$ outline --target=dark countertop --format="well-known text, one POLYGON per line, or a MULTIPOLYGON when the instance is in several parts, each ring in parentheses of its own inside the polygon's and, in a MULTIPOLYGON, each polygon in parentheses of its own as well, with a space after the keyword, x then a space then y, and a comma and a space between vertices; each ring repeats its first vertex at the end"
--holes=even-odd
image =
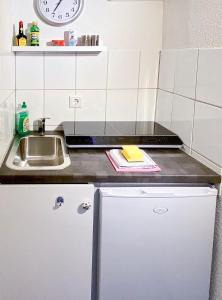
POLYGON ((17 171, 7 168, 4 161, 0 170, 0 183, 5 184, 57 184, 112 183, 130 183, 153 184, 216 184, 221 182, 221 177, 217 174, 205 166, 189 156, 180 150, 174 149, 147 149, 146 151, 158 165, 161 169, 161 172, 145 173, 119 173, 115 171, 105 153, 105 149, 79 149, 77 150, 70 150, 71 165, 66 169, 58 171, 17 171))

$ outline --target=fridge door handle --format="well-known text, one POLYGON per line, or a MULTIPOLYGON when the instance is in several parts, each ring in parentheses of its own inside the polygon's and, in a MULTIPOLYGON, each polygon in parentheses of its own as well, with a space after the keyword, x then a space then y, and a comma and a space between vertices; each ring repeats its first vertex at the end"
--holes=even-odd
POLYGON ((162 188, 164 189, 147 189, 142 187, 134 188, 126 188, 128 187, 120 189, 118 188, 113 188, 101 189, 100 192, 102 197, 124 198, 180 198, 191 197, 214 196, 218 193, 216 189, 204 188, 197 189, 193 188, 185 188, 181 189, 181 190, 177 188, 169 190, 162 188))
POLYGON ((116 191, 103 191, 102 194, 103 197, 124 198, 166 198, 175 197, 175 194, 173 193, 161 193, 155 192, 157 193, 148 192, 142 189, 138 189, 138 190, 129 191, 131 190, 119 191, 121 190, 114 192, 116 191))
POLYGON ((134 198, 139 197, 143 196, 142 197, 146 196, 146 194, 143 190, 133 191, 127 190, 129 191, 125 190, 127 191, 115 191, 117 192, 113 191, 112 192, 110 191, 103 191, 102 194, 103 197, 107 197, 120 198, 134 198))

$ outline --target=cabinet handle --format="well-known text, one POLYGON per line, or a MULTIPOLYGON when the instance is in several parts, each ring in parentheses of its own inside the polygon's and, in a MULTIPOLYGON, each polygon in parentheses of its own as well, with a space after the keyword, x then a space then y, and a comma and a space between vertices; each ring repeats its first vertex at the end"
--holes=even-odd
POLYGON ((86 210, 89 210, 91 207, 91 203, 89 202, 86 202, 82 203, 82 208, 86 210))
POLYGON ((64 203, 64 198, 62 197, 58 197, 56 200, 56 205, 58 206, 62 206, 64 203))

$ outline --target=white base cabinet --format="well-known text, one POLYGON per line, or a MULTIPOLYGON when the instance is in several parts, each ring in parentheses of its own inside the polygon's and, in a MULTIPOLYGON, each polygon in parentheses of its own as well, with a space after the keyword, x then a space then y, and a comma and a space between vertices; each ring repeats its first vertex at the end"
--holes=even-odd
POLYGON ((92 258, 93 222, 93 205, 94 189, 93 185, 0 185, 0 299, 5 300, 91 300, 92 258))

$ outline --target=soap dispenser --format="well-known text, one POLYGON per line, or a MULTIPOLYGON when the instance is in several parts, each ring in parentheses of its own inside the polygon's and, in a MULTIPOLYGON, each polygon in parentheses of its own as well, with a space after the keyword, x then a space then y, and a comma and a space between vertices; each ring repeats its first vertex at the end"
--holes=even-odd
POLYGON ((17 109, 16 118, 16 125, 17 133, 21 136, 23 136, 29 133, 30 129, 29 128, 29 113, 27 107, 26 102, 23 102, 22 105, 20 104, 17 109))

